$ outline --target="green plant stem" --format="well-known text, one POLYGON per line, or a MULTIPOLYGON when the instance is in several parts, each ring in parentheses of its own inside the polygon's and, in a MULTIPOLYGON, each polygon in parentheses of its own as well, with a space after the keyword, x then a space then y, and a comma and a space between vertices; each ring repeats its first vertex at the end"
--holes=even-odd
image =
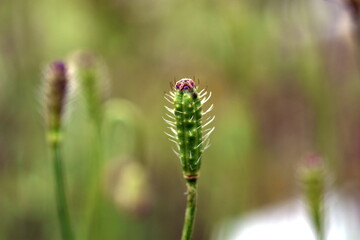
POLYGON ((66 198, 66 192, 64 180, 64 175, 63 171, 61 151, 60 146, 60 142, 57 140, 52 143, 53 164, 54 172, 55 190, 58 216, 62 235, 62 239, 67 240, 74 240, 71 228, 70 220, 66 198))
POLYGON ((91 233, 96 234, 93 232, 99 233, 97 232, 101 227, 101 221, 98 221, 95 226, 97 231, 92 230, 92 225, 94 224, 94 220, 100 217, 95 215, 97 215, 99 206, 101 206, 101 183, 100 185, 101 179, 101 173, 103 169, 104 157, 103 136, 102 138, 101 123, 94 120, 94 130, 95 134, 94 149, 95 147, 94 157, 90 171, 91 171, 89 183, 89 191, 87 195, 87 202, 85 208, 84 230, 83 235, 81 239, 88 240, 91 233))
POLYGON ((323 215, 322 211, 322 207, 318 205, 314 205, 316 206, 312 206, 312 220, 316 231, 317 239, 319 240, 323 240, 324 238, 323 215))
POLYGON ((190 240, 192 235, 193 229, 194 228, 195 216, 197 201, 197 179, 188 179, 187 181, 186 179, 187 193, 187 203, 185 215, 184 223, 181 240, 190 240))

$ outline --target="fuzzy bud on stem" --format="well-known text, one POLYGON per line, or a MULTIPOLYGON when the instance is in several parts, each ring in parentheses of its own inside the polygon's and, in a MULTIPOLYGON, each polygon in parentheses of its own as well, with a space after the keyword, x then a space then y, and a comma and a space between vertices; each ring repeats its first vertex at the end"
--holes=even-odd
POLYGON ((54 179, 55 187, 55 197, 60 228, 63 240, 74 240, 70 221, 70 216, 67 203, 64 176, 62 153, 60 148, 62 137, 61 139, 62 127, 62 119, 64 114, 65 106, 69 89, 69 81, 66 64, 60 60, 50 64, 45 74, 45 101, 48 129, 48 141, 51 147, 51 151, 53 160, 54 179))
POLYGON ((61 124, 65 106, 69 86, 69 82, 67 74, 67 67, 63 61, 57 61, 49 65, 49 66, 45 73, 45 102, 46 106, 47 120, 49 135, 49 142, 52 143, 59 141, 61 124))
POLYGON ((89 116, 97 125, 101 125, 103 114, 102 106, 103 98, 105 94, 107 86, 107 80, 104 67, 101 60, 94 54, 87 52, 83 51, 79 51, 74 54, 71 58, 71 62, 73 67, 74 67, 75 77, 79 84, 87 106, 89 116))

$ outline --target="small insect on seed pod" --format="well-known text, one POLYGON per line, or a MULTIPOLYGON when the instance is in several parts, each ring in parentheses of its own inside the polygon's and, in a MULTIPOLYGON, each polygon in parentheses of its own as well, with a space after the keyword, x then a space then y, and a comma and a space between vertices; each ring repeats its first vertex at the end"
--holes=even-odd
POLYGON ((173 90, 166 94, 165 95, 165 99, 173 106, 171 107, 164 106, 170 113, 165 115, 170 119, 164 119, 167 124, 169 124, 170 133, 164 132, 169 136, 169 140, 175 143, 177 149, 173 151, 180 159, 185 179, 197 179, 201 165, 203 151, 207 149, 210 146, 209 139, 210 134, 214 131, 215 127, 207 127, 214 121, 215 115, 205 118, 203 117, 213 109, 213 104, 205 111, 203 111, 203 105, 211 98, 211 92, 204 91, 204 89, 198 92, 198 88, 193 80, 188 78, 183 78, 176 82, 173 87, 173 90))

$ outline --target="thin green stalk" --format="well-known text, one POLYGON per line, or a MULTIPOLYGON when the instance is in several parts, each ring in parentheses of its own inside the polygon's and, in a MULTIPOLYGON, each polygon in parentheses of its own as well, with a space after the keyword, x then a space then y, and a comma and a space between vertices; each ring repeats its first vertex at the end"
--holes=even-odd
POLYGON ((195 216, 197 201, 197 179, 190 179, 186 181, 187 191, 187 203, 183 228, 181 240, 190 240, 192 236, 192 233, 194 228, 195 216))
POLYGON ((324 235, 323 216, 322 207, 320 206, 314 206, 312 207, 312 211, 311 215, 313 220, 314 227, 315 226, 317 238, 319 240, 324 240, 324 235))
MULTIPOLYGON (((84 230, 82 239, 87 240, 91 232, 92 232, 91 227, 96 217, 98 207, 101 205, 101 188, 100 184, 101 180, 101 173, 103 168, 104 158, 103 137, 102 139, 101 124, 96 122, 94 123, 95 133, 96 133, 94 146, 95 150, 95 155, 92 163, 91 170, 91 175, 90 173, 91 178, 89 181, 89 189, 87 203, 85 209, 86 212, 84 224, 85 229, 84 230)), ((101 223, 99 220, 96 225, 100 229, 101 223)))
POLYGON ((74 239, 71 228, 70 220, 67 203, 66 198, 66 192, 64 180, 64 175, 62 163, 62 159, 60 145, 60 141, 54 141, 51 148, 53 157, 54 180, 55 184, 55 189, 57 208, 58 216, 62 235, 62 239, 67 240, 72 240, 74 239))

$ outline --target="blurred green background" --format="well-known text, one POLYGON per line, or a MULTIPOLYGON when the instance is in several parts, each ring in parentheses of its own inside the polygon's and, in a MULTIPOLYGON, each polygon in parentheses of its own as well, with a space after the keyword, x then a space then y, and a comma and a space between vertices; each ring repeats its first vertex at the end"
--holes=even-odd
MULTIPOLYGON (((55 209, 51 160, 45 136, 44 115, 41 100, 41 90, 44 66, 53 60, 62 59, 81 49, 96 53, 106 65, 109 83, 107 99, 119 98, 118 103, 106 105, 120 120, 107 139, 107 162, 102 174, 102 204, 96 220, 92 225, 90 239, 180 239, 185 203, 185 186, 182 176, 179 161, 170 149, 172 145, 164 133, 166 125, 162 119, 165 113, 164 91, 170 91, 169 82, 184 77, 194 77, 200 80, 200 87, 213 91, 213 98, 216 129, 211 139, 213 145, 205 152, 199 185, 199 200, 194 239, 199 240, 210 239, 213 231, 225 220, 243 215, 258 208, 294 197, 299 191, 295 172, 302 159, 309 154, 316 153, 322 155, 329 165, 336 186, 356 196, 360 178, 360 86, 356 42, 349 29, 349 15, 337 1, 241 0, 202 0, 196 1, 182 0, 132 0, 35 0, 1 0, 0 8, 0 239, 12 240, 35 239, 61 239, 55 209), (139 187, 143 194, 137 199, 119 203, 114 196, 124 194, 139 187), (143 168, 132 168, 124 174, 128 162, 138 162, 143 168), (134 183, 132 179, 145 179, 146 184, 134 183)), ((79 100, 74 100, 76 106, 66 119, 66 132, 64 150, 69 201, 73 225, 77 236, 80 234, 84 217, 85 193, 91 180, 88 163, 93 156, 93 129, 79 100)))

